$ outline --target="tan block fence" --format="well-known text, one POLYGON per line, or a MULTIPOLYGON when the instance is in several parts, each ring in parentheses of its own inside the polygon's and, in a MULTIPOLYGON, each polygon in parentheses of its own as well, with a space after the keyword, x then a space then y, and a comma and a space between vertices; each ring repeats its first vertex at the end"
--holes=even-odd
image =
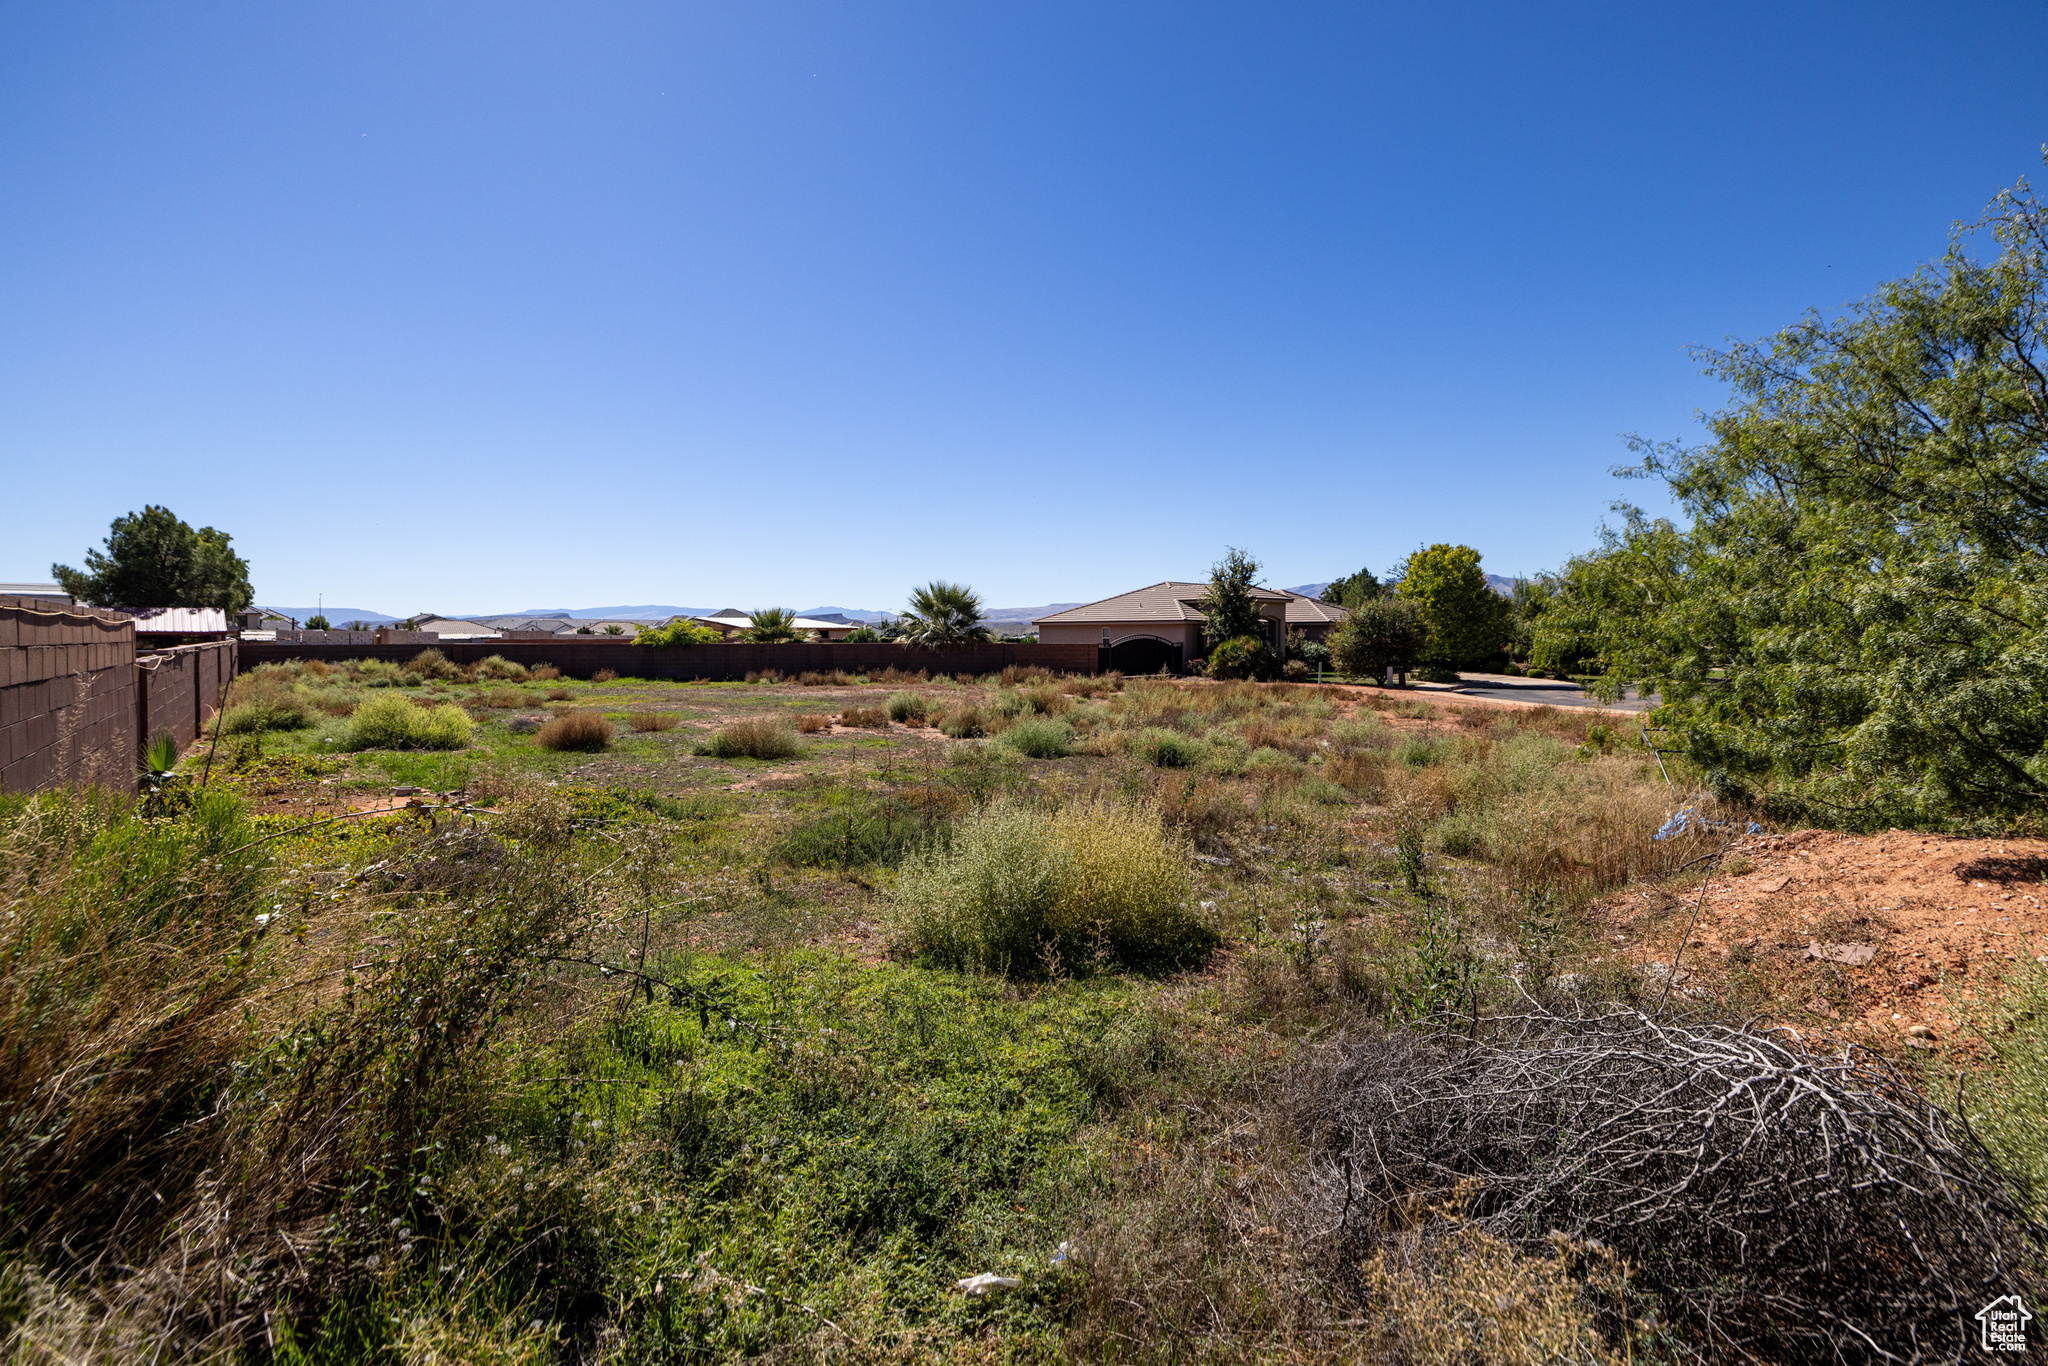
POLYGON ((56 787, 94 785, 132 792, 144 745, 159 731, 170 731, 183 747, 196 739, 237 668, 237 642, 230 640, 138 655, 132 618, 99 609, 56 605, 48 600, 0 596, 0 791, 33 792, 56 787))

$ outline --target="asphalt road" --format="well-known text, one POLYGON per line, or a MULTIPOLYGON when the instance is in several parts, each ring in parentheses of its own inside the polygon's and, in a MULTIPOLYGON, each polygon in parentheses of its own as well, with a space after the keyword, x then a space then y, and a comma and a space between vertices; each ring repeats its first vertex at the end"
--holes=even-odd
POLYGON ((1543 679, 1465 672, 1461 672, 1459 685, 1421 685, 1423 690, 1455 693, 1561 706, 1598 707, 1605 705, 1614 710, 1643 711, 1655 705, 1655 696, 1646 699, 1635 696, 1632 688, 1620 700, 1606 705, 1584 692, 1580 685, 1569 680, 1543 679))

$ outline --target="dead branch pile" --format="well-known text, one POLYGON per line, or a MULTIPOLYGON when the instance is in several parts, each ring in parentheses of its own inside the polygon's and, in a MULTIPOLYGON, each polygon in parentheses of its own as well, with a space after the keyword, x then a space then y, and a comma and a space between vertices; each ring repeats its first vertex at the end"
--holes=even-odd
POLYGON ((1579 1019, 1534 1014, 1502 1022, 1506 1035, 1478 1043, 1408 1034, 1353 1049, 1304 1096, 1322 1140, 1308 1195, 1354 1267, 1415 1216, 1418 1195, 1481 1182, 1468 1215, 1487 1231, 1534 1251, 1552 1231, 1613 1246, 1712 1356, 1883 1362, 1950 1358, 1971 1346, 1970 1316, 1995 1297, 2032 1288, 2044 1240, 1977 1139, 1883 1060, 1856 1051, 1815 1057, 1783 1031, 1664 1024, 1632 1011, 1579 1019))

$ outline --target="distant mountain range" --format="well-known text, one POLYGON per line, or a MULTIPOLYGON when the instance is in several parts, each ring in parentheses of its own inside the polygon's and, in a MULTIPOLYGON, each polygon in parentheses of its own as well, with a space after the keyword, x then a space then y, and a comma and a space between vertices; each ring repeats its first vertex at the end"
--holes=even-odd
POLYGON ((280 606, 265 604, 256 604, 263 610, 280 613, 303 624, 316 614, 323 614, 338 630, 345 622, 356 621, 379 624, 402 620, 400 618, 363 609, 350 607, 280 606))

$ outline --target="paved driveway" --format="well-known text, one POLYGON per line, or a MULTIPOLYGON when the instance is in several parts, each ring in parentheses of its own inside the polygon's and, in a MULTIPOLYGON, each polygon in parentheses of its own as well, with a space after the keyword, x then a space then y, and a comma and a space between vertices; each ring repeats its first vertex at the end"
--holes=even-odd
POLYGON ((1605 705, 1617 710, 1643 711, 1657 704, 1655 696, 1646 699, 1636 696, 1633 688, 1626 690, 1622 699, 1613 703, 1603 704, 1588 694, 1578 684, 1568 680, 1544 679, 1466 672, 1462 672, 1459 685, 1420 685, 1427 691, 1460 693, 1469 695, 1561 706, 1594 707, 1605 705))

